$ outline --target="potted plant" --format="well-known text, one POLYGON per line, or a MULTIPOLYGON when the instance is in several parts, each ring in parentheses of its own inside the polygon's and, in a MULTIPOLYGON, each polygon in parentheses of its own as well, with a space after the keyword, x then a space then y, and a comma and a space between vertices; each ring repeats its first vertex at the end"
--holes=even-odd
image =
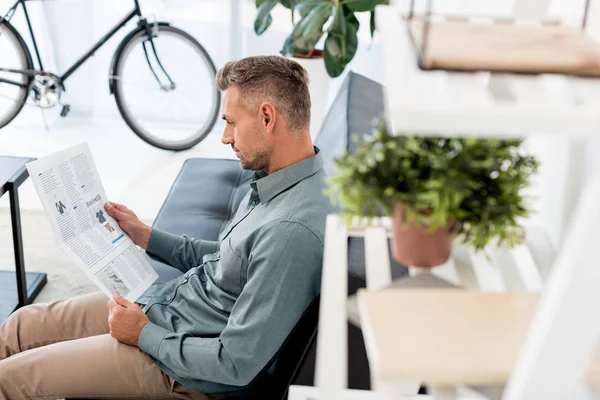
POLYGON ((346 153, 336 160, 336 173, 330 180, 330 196, 341 203, 347 216, 377 217, 385 214, 392 217, 394 232, 393 254, 396 260, 402 264, 420 267, 431 267, 444 264, 450 256, 452 239, 457 235, 464 242, 478 250, 482 249, 493 239, 512 246, 524 240, 524 232, 519 220, 529 215, 522 189, 530 185, 530 177, 537 171, 538 163, 533 157, 522 154, 519 148, 522 140, 396 136, 389 135, 385 124, 381 123, 374 133, 357 140, 356 151, 352 154, 346 153))
POLYGON ((281 54, 292 57, 306 69, 310 78, 309 88, 311 100, 311 137, 315 137, 319 130, 325 115, 328 97, 330 77, 337 77, 342 74, 348 63, 353 59, 358 47, 358 38, 359 22, 355 15, 356 12, 371 12, 371 35, 373 36, 375 28, 374 23, 374 9, 377 4, 388 4, 387 0, 255 0, 257 11, 254 23, 254 29, 257 35, 263 34, 270 26, 273 20, 271 13, 274 7, 280 4, 290 10, 293 28, 284 43, 281 54), (325 35, 324 49, 319 49, 314 48, 325 35))
POLYGON ((323 57, 327 73, 333 78, 338 77, 353 58, 358 47, 358 32, 360 24, 354 13, 361 12, 371 12, 370 30, 373 37, 375 28, 375 7, 379 4, 388 4, 388 0, 256 0, 257 13, 254 24, 254 29, 257 35, 261 35, 268 29, 272 22, 271 11, 278 3, 291 10, 293 24, 296 12, 301 18, 294 24, 294 28, 285 41, 281 53, 285 56, 305 56, 310 54, 312 58, 316 54, 323 57), (324 35, 326 37, 323 50, 315 52, 315 47, 324 35))

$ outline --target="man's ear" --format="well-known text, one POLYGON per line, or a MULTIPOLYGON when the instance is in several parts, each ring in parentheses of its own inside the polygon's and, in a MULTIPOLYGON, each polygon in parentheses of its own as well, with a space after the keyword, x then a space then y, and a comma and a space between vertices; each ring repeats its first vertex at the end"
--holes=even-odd
POLYGON ((260 105, 259 111, 261 120, 263 125, 268 132, 272 131, 275 125, 277 114, 276 110, 271 103, 266 102, 260 105))

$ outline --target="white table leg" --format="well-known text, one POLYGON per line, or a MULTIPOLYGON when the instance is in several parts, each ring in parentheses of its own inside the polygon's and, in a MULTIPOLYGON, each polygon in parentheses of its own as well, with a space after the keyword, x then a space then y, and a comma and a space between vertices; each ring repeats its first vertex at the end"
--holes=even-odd
POLYGON ((370 227, 365 230, 364 244, 365 248, 365 261, 366 283, 368 290, 375 290, 380 289, 391 284, 391 269, 389 259, 388 243, 386 230, 382 227, 370 227))
POLYGON ((323 263, 319 324, 315 372, 315 385, 325 393, 329 393, 331 399, 337 393, 347 388, 347 336, 347 277, 348 273, 347 250, 348 236, 345 224, 336 215, 329 215, 327 219, 323 263))
POLYGON ((600 302, 600 268, 598 268, 598 243, 600 238, 600 165, 596 168, 595 175, 582 192, 571 222, 565 236, 561 251, 558 255, 547 285, 545 294, 542 298, 513 373, 507 385, 504 400, 526 400, 542 398, 546 400, 573 398, 575 393, 579 393, 591 359, 595 352, 600 332, 600 319, 596 318, 597 306, 600 302))

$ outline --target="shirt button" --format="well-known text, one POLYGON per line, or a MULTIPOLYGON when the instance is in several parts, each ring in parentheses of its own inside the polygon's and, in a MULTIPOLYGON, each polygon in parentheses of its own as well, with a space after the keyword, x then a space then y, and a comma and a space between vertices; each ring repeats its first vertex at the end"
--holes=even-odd
POLYGON ((189 279, 187 276, 186 276, 183 281, 185 283, 187 283, 189 279))
POLYGON ((167 296, 165 299, 167 300, 165 301, 171 301, 172 297, 171 299, 171 296, 167 296))

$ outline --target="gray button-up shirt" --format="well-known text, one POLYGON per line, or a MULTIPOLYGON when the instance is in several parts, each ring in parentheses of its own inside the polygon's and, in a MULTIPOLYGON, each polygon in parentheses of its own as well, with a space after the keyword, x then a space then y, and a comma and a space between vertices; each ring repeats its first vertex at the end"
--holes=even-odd
POLYGON ((184 272, 184 275, 165 284, 152 286, 140 302, 146 303, 144 309, 151 322, 145 325, 139 337, 139 348, 148 354, 163 371, 185 386, 202 393, 227 392, 248 384, 271 360, 309 304, 319 294, 323 251, 325 220, 331 206, 323 193, 325 173, 322 168, 321 154, 316 155, 269 175, 257 171, 250 190, 243 200, 233 220, 216 241, 195 240, 185 236, 176 236, 154 229, 147 250, 184 272))

